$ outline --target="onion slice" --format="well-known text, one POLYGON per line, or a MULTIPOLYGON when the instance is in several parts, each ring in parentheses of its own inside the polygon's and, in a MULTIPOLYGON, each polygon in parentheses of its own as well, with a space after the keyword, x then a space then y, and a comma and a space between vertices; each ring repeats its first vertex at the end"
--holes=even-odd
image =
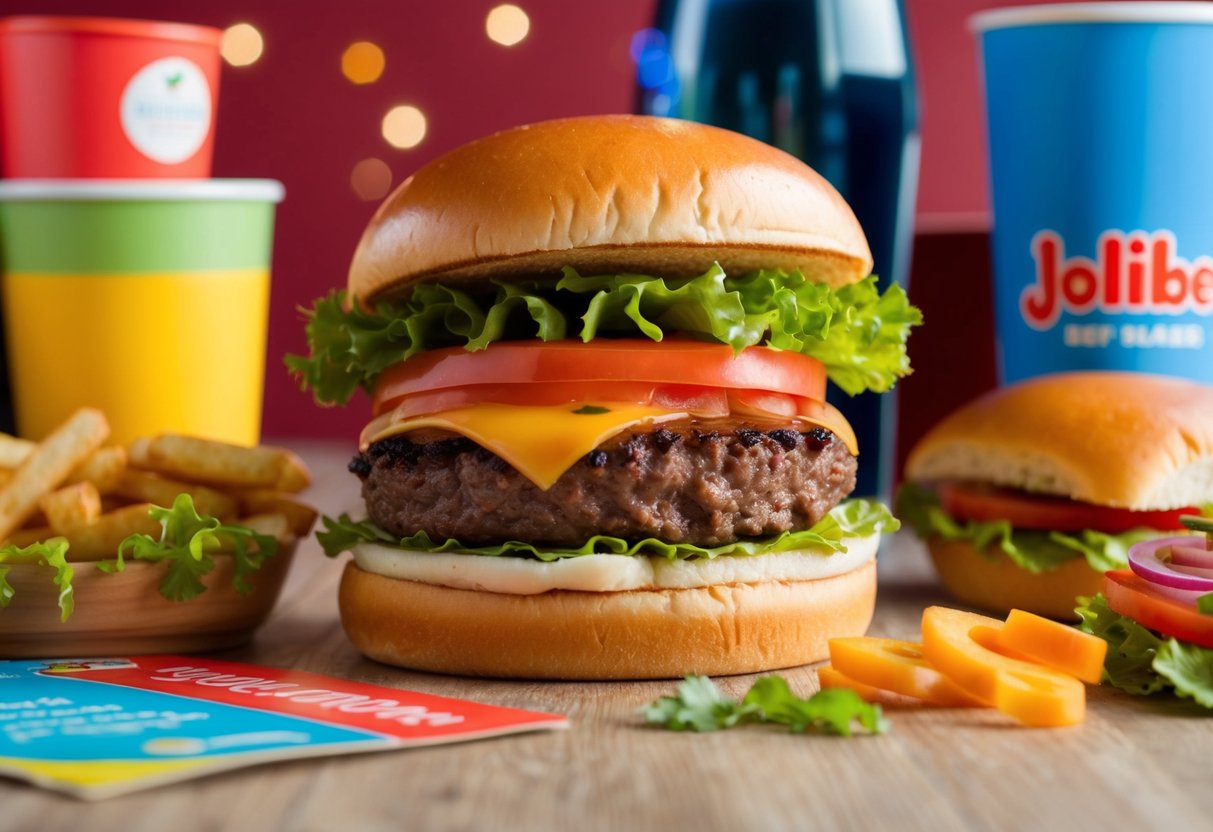
POLYGON ((1192 537, 1168 537, 1140 542, 1130 547, 1128 554, 1129 565, 1133 572, 1145 580, 1159 587, 1166 587, 1188 593, 1203 594, 1213 592, 1213 577, 1204 577, 1175 569, 1172 564, 1172 546, 1191 550, 1192 537))

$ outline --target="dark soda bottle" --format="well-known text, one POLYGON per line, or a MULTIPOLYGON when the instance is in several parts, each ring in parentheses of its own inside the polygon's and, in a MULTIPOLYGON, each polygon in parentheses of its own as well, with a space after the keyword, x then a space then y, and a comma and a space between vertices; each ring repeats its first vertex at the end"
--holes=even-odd
MULTIPOLYGON (((906 286, 917 182, 919 148, 917 98, 901 0, 659 0, 653 27, 635 35, 639 112, 689 119, 736 130, 774 145, 801 158, 831 182, 851 204, 869 240, 882 289, 892 281, 906 286)), ((854 426, 860 445, 857 493, 890 496, 895 437, 895 393, 846 395, 831 387, 829 396, 854 426)))

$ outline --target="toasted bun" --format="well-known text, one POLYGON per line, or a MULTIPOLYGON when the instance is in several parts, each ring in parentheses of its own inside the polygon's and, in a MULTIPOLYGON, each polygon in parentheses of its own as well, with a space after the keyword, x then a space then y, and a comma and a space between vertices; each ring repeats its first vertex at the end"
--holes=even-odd
POLYGON ((1123 372, 1090 372, 1049 375, 999 389, 961 408, 932 429, 913 449, 906 464, 906 478, 919 481, 966 480, 993 483, 1092 503, 1138 510, 1175 508, 1213 501, 1213 387, 1175 378, 1123 372))
POLYGON ((690 673, 713 675, 747 673, 799 665, 827 658, 829 638, 862 635, 870 623, 875 603, 876 573, 874 561, 843 575, 811 581, 721 585, 705 588, 655 591, 595 592, 553 591, 537 595, 511 595, 451 588, 385 577, 362 570, 351 562, 346 567, 338 595, 343 625, 352 642, 363 653, 382 662, 420 670, 466 675, 558 679, 620 679, 675 678, 690 673))
POLYGON ((940 578, 949 593, 964 603, 993 612, 1004 614, 1015 608, 1061 620, 1075 620, 1076 596, 1091 596, 1102 590, 1102 574, 1092 569, 1084 558, 1076 558, 1051 571, 1035 574, 1020 568, 1003 553, 981 553, 968 543, 961 541, 948 541, 935 537, 928 541, 928 548, 940 578))
POLYGON ((349 293, 367 301, 399 292, 418 280, 440 278, 445 282, 482 281, 496 276, 554 274, 567 264, 589 274, 615 271, 680 276, 702 274, 716 260, 732 275, 767 267, 800 269, 813 280, 836 286, 858 281, 869 273, 872 262, 866 239, 850 208, 830 184, 799 160, 762 142, 725 130, 684 121, 641 116, 616 115, 562 119, 507 130, 467 144, 431 162, 407 179, 379 208, 360 241, 349 272, 349 293))

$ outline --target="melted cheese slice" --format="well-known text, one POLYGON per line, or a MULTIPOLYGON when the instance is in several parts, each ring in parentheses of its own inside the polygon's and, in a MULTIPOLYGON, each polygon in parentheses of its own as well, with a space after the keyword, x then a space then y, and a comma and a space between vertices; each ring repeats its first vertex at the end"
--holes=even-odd
POLYGON ((502 458, 540 488, 546 491, 570 467, 599 445, 618 433, 643 423, 655 423, 686 418, 689 414, 645 405, 577 402, 562 406, 524 406, 484 403, 424 416, 402 419, 393 412, 386 413, 372 421, 362 433, 362 448, 382 439, 421 428, 438 428, 463 435, 502 458))
POLYGON ((372 543, 358 543, 353 550, 355 562, 365 571, 393 578, 464 589, 519 595, 532 595, 554 590, 605 592, 694 588, 722 584, 818 580, 849 572, 876 558, 880 535, 846 539, 847 551, 838 553, 824 546, 755 556, 719 556, 712 559, 670 560, 662 556, 588 555, 545 562, 532 558, 409 551, 372 543))
MULTIPOLYGON (((482 403, 422 416, 406 417, 401 415, 403 405, 372 420, 362 432, 361 446, 363 450, 379 440, 423 428, 436 428, 463 435, 502 458, 541 489, 547 490, 576 462, 608 439, 632 427, 688 418, 690 414, 647 405, 612 402, 576 402, 558 406, 528 406, 482 403)), ((844 417, 833 405, 816 402, 812 412, 790 417, 799 426, 821 426, 844 442, 852 454, 858 453, 854 431, 844 417)))

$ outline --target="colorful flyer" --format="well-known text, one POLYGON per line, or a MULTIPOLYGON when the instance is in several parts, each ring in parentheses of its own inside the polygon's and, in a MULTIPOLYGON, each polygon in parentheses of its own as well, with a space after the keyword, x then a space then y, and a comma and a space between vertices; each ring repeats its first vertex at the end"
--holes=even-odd
POLYGON ((441 744, 535 730, 568 728, 566 717, 483 704, 337 679, 316 674, 192 657, 162 656, 33 661, 0 661, 0 773, 87 799, 98 799, 220 771, 279 760, 441 744))

